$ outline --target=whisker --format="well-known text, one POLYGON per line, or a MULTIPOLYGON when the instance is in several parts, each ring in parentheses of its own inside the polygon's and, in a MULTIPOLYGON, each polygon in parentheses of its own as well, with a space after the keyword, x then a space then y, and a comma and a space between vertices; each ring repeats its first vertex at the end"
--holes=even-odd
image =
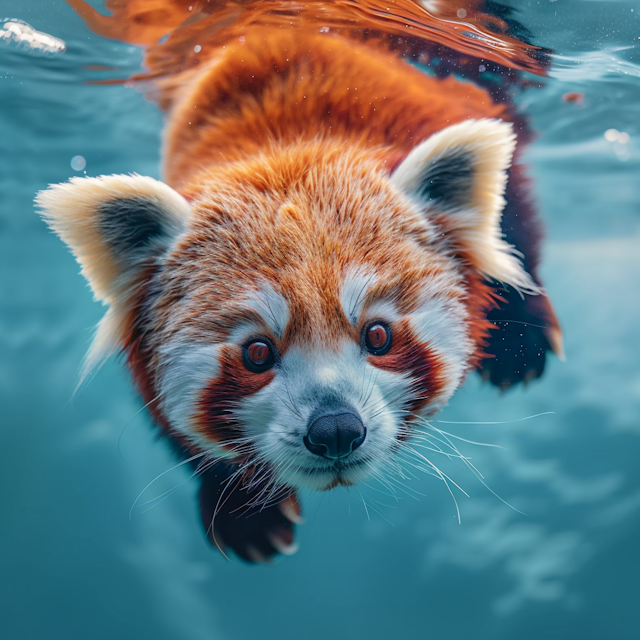
MULTIPOLYGON (((428 442, 432 437, 451 448, 452 451, 456 452, 467 467, 488 491, 504 504, 518 513, 525 515, 523 512, 512 505, 493 490, 486 482, 484 476, 470 460, 468 457, 461 455, 454 443, 449 439, 450 437, 473 445, 503 449, 505 448, 498 445, 473 441, 465 439, 437 428, 424 419, 416 416, 428 428, 436 432, 442 436, 443 440, 431 434, 422 433, 418 435, 426 437, 428 442)), ((542 415, 546 415, 554 412, 548 412, 526 417, 519 420, 525 420, 542 415)))
POLYGON ((152 505, 144 509, 139 513, 143 514, 164 501, 171 495, 195 477, 196 477, 197 473, 195 470, 190 476, 172 488, 157 496, 139 504, 136 508, 141 508, 148 504, 152 505))
POLYGON ((367 518, 369 521, 371 520, 369 512, 367 506, 366 502, 363 495, 361 491, 356 487, 356 489, 360 495, 365 511, 367 518))
POLYGON ((546 412, 543 412, 522 418, 504 421, 480 421, 476 422, 472 421, 454 421, 438 420, 435 422, 442 424, 465 425, 501 425, 530 420, 539 417, 547 415, 555 415, 555 412, 550 411, 546 412))
POLYGON ((139 414, 158 400, 161 396, 161 394, 157 394, 154 398, 144 405, 129 418, 125 424, 119 436, 117 446, 117 450, 120 458, 123 458, 121 450, 121 442, 124 434, 127 428, 130 424, 139 414))
POLYGON ((407 446, 408 450, 411 451, 421 459, 425 461, 438 475, 443 480, 455 503, 458 520, 459 524, 461 521, 459 507, 454 495, 447 481, 450 482, 467 497, 469 496, 461 487, 446 474, 443 472, 427 458, 422 454, 411 447, 407 446))
POLYGON ((362 405, 366 405, 374 391, 378 377, 379 373, 379 369, 376 369, 375 373, 375 377, 374 377, 367 395, 362 405))
POLYGON ((133 511, 141 497, 149 487, 155 483, 159 479, 165 475, 178 468, 185 464, 197 459, 207 454, 206 451, 195 455, 177 464, 156 476, 152 481, 147 484, 144 488, 138 495, 132 506, 129 511, 129 518, 131 519, 133 511))
POLYGON ((444 456, 450 459, 462 459, 466 457, 460 454, 456 454, 448 453, 439 448, 430 447, 426 445, 413 442, 413 446, 422 448, 432 452, 434 452, 444 456))
MULTIPOLYGON (((372 510, 381 517, 389 524, 392 526, 395 526, 384 514, 380 507, 390 508, 390 506, 380 502, 372 498, 370 498, 371 501, 369 505, 365 505, 372 510)), ((364 495, 360 490, 359 492, 364 504, 364 495)), ((351 498, 350 492, 346 491, 347 495, 351 498)))
POLYGON ((303 417, 299 409, 295 405, 289 386, 288 381, 286 376, 283 377, 284 382, 285 390, 290 401, 290 405, 292 410, 296 415, 298 417, 303 421, 303 417))
POLYGON ((436 469, 436 471, 441 478, 444 483, 454 502, 457 518, 458 524, 461 524, 461 518, 459 506, 454 494, 449 485, 445 477, 436 469))
POLYGON ((524 321, 514 320, 501 320, 493 319, 489 322, 496 323, 508 324, 510 323, 519 324, 536 328, 546 329, 549 328, 549 325, 544 325, 536 324, 524 321))

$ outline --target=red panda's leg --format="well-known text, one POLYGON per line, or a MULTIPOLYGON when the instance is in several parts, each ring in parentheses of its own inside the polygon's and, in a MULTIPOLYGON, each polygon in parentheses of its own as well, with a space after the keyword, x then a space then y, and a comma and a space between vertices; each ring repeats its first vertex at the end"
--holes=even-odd
POLYGON ((488 346, 483 350, 488 357, 480 361, 479 372, 484 379, 505 390, 516 384, 540 377, 544 371, 548 351, 553 351, 562 358, 561 332, 556 318, 548 298, 544 295, 536 296, 525 295, 524 299, 513 289, 496 289, 503 300, 499 307, 491 311, 488 316, 495 326, 490 335, 488 346))
POLYGON ((296 548, 294 541, 295 523, 301 522, 299 507, 295 494, 291 494, 285 499, 262 508, 258 499, 255 505, 250 504, 258 498, 265 487, 261 486, 246 488, 233 477, 237 468, 224 463, 219 463, 202 475, 199 495, 201 519, 208 541, 226 554, 230 550, 247 562, 268 562, 279 553, 292 554, 296 548))
MULTIPOLYGON (((491 311, 488 317, 496 327, 491 333, 488 346, 484 351, 489 357, 482 360, 478 368, 482 377, 505 390, 515 384, 541 376, 544 370, 548 351, 554 351, 558 357, 563 358, 562 332, 549 298, 544 294, 536 296, 521 295, 513 289, 500 287, 495 290, 503 300, 498 308, 491 311)), ((505 239, 523 254, 524 266, 538 284, 542 284, 537 272, 540 258, 540 247, 542 236, 542 225, 536 210, 529 196, 530 186, 524 174, 523 165, 514 165, 511 170, 505 195, 506 201, 501 224, 505 239)))

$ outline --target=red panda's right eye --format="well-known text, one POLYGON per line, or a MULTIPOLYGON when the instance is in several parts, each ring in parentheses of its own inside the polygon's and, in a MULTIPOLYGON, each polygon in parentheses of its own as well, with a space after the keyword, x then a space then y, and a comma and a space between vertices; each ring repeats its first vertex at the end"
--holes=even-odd
POLYGON ((383 355, 388 352, 391 346, 391 330, 389 326, 382 322, 374 322, 365 327, 363 334, 363 339, 364 345, 368 352, 373 355, 383 355))
POLYGON ((247 354, 250 361, 254 364, 258 366, 263 365, 268 358, 269 352, 269 348, 265 343, 259 342, 255 342, 248 346, 247 350, 247 354))
POLYGON ((272 367, 275 361, 274 350, 270 342, 265 339, 259 339, 246 344, 243 349, 243 360, 246 368, 253 372, 260 373, 272 367))

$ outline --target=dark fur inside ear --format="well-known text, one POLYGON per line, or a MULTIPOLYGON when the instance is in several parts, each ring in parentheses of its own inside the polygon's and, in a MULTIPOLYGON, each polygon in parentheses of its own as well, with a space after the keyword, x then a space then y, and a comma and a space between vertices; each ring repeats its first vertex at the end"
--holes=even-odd
POLYGON ((166 216, 165 212, 159 204, 140 197, 117 199, 102 203, 98 206, 99 226, 101 235, 114 254, 122 254, 145 248, 157 241, 169 236, 171 232, 163 222, 166 216))
POLYGON ((464 150, 459 150, 433 160, 427 164, 423 173, 420 178, 420 184, 418 188, 418 195, 426 201, 431 201, 446 209, 455 209, 467 205, 471 200, 473 189, 474 166, 472 154, 464 150))

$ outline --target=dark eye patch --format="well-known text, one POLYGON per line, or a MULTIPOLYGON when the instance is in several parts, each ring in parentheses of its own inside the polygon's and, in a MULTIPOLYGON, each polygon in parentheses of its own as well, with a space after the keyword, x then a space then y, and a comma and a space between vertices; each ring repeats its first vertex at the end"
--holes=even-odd
POLYGON ((393 348, 387 353, 377 356, 373 353, 369 358, 369 362, 377 368, 410 376, 412 380, 411 392, 406 399, 406 407, 411 413, 416 413, 440 394, 446 381, 445 369, 441 358, 433 351, 429 345, 420 342, 411 327, 410 323, 407 319, 403 319, 394 324, 393 348))
POLYGON ((210 440, 229 450, 233 450, 237 445, 237 438, 246 435, 243 431, 242 425, 235 413, 239 401, 258 392, 272 381, 276 373, 273 369, 247 376, 244 370, 242 350, 232 345, 223 345, 219 356, 220 370, 218 376, 209 382, 201 394, 198 404, 198 410, 194 423, 195 430, 210 440))
POLYGON ((117 199, 99 205, 98 210, 100 230, 101 236, 115 253, 124 253, 147 247, 155 240, 167 236, 167 229, 163 223, 166 213, 157 203, 142 198, 132 197, 133 198, 117 199))

